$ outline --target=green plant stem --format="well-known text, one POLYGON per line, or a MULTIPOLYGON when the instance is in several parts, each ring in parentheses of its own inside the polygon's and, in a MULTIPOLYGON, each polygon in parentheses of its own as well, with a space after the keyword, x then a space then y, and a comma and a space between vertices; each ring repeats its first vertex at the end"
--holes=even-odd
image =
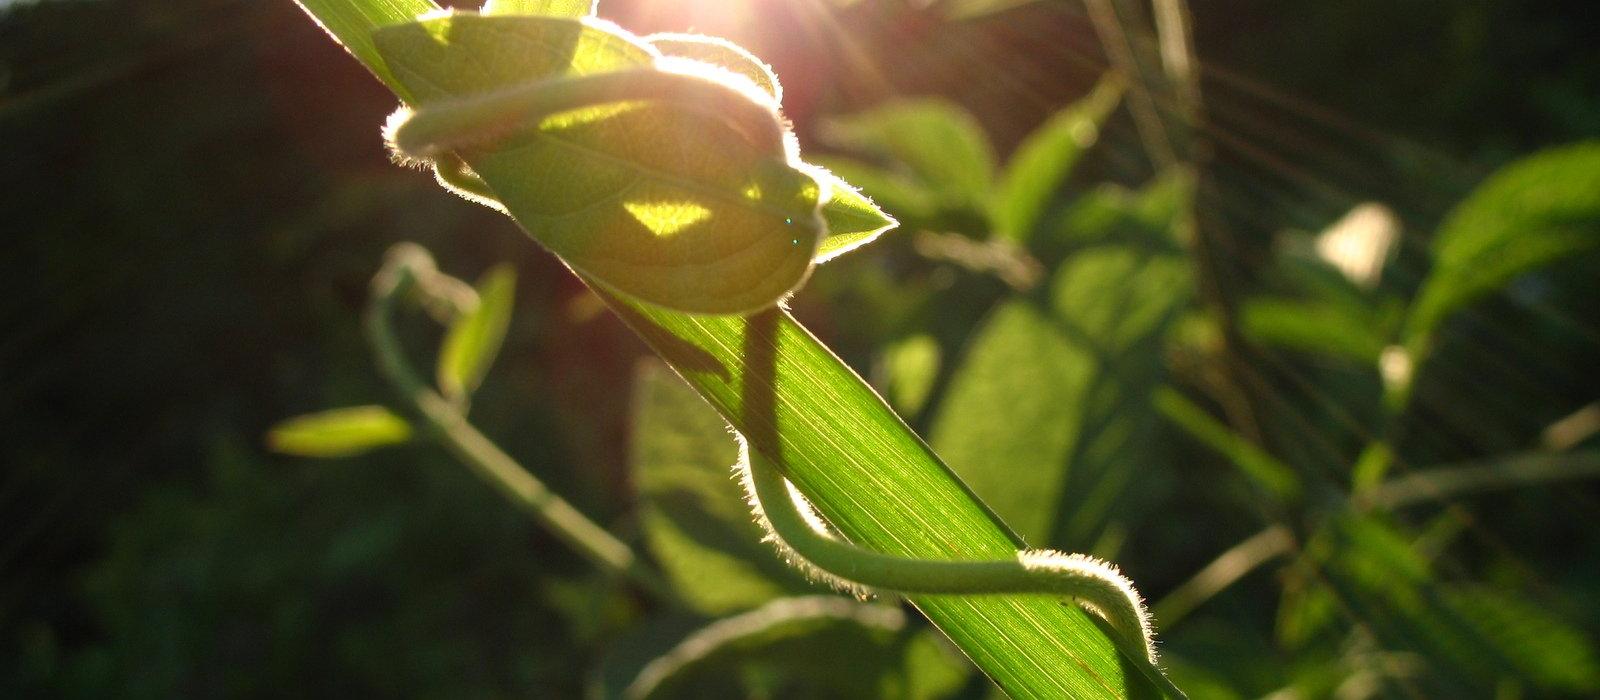
POLYGON ((407 360, 392 325, 394 305, 418 284, 415 256, 393 253, 384 268, 375 278, 364 326, 381 371, 401 397, 425 421, 435 437, 461 461, 564 542, 600 568, 625 577, 662 602, 676 602, 671 588, 628 547, 556 494, 470 424, 456 406, 428 386, 407 360))
POLYGON ((485 145, 513 135, 519 130, 533 130, 548 116, 587 107, 639 100, 663 101, 687 105, 711 114, 743 133, 753 145, 771 152, 784 149, 784 130, 774 109, 750 93, 704 77, 654 69, 636 69, 541 81, 488 94, 423 106, 399 124, 392 135, 393 144, 404 154, 429 159, 446 152, 485 145))
MULTIPOLYGON (((1109 565, 1086 556, 1034 551, 1019 551, 1015 559, 979 561, 917 559, 870 551, 833 537, 815 518, 803 512, 786 479, 772 462, 755 450, 745 448, 743 460, 753 505, 781 546, 826 576, 840 579, 839 583, 913 594, 978 594, 1039 593, 1070 597, 1086 603, 1109 624, 1111 634, 1131 660, 1142 660, 1154 667, 1155 654, 1146 613, 1130 583, 1109 565)), ((1181 697, 1183 693, 1169 684, 1168 690, 1181 697)), ((1166 679, 1157 670, 1151 676, 1166 679)))
POLYGON ((1154 618, 1159 620, 1163 629, 1169 629, 1205 602, 1230 586, 1258 567, 1278 556, 1294 551, 1295 543, 1292 533, 1283 525, 1272 525, 1227 550, 1152 607, 1154 618))
POLYGON ((1600 476, 1600 451, 1585 450, 1571 453, 1537 453, 1516 455, 1483 463, 1441 467, 1417 471, 1389 480, 1355 497, 1356 507, 1394 509, 1418 503, 1440 501, 1464 494, 1511 488, 1538 483, 1600 476))

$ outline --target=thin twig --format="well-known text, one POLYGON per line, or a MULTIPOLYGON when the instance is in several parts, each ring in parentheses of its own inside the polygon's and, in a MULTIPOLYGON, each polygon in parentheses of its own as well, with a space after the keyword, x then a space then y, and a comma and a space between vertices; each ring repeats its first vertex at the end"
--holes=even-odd
POLYGON ((368 337, 381 371, 404 401, 432 428, 433 435, 462 462, 581 555, 603 569, 625 577, 664 603, 677 600, 670 587, 626 545, 574 508, 472 426, 453 404, 429 387, 407 361, 392 325, 393 306, 418 284, 418 249, 397 247, 374 281, 365 323, 368 337))
POLYGON ((1535 453, 1518 455, 1476 464, 1449 466, 1416 471, 1390 480, 1355 498, 1358 506, 1392 509, 1425 502, 1446 500, 1463 494, 1514 488, 1543 482, 1600 477, 1600 451, 1581 451, 1566 453, 1535 453))
POLYGON ((1230 548, 1153 606, 1152 615, 1156 624, 1165 629, 1170 628, 1212 597, 1231 586, 1253 570, 1276 557, 1294 551, 1294 539, 1288 529, 1281 525, 1273 525, 1230 548))

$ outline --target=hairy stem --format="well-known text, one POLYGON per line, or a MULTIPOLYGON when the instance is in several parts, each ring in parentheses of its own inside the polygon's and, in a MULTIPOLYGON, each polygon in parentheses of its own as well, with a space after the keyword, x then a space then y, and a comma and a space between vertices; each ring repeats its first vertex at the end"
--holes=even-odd
POLYGON ((720 118, 741 132, 754 145, 778 154, 785 148, 783 126, 768 98, 698 75, 648 68, 538 81, 487 94, 425 106, 414 112, 400 111, 400 121, 391 125, 390 141, 401 154, 429 160, 447 151, 491 144, 523 130, 535 129, 548 116, 583 108, 639 100, 663 101, 689 106, 720 118))
POLYGON ((803 511, 779 468, 759 453, 745 447, 742 461, 753 506, 778 545, 824 576, 838 579, 835 583, 913 594, 992 594, 1047 593, 1074 598, 1109 623, 1116 640, 1132 658, 1154 664, 1156 658, 1147 614, 1131 583, 1111 565, 1086 556, 1035 550, 1019 551, 1015 559, 984 561, 938 560, 917 559, 869 551, 832 537, 808 510, 803 511))
POLYGON ((418 274, 433 269, 426 253, 412 246, 396 246, 382 271, 375 277, 365 321, 367 335, 382 373, 401 397, 428 425, 434 437, 462 462, 564 542, 600 568, 625 577, 660 601, 671 603, 676 599, 669 586, 652 569, 648 568, 628 545, 618 540, 555 493, 471 425, 457 407, 429 387, 408 362, 392 326, 394 304, 419 284, 418 274))

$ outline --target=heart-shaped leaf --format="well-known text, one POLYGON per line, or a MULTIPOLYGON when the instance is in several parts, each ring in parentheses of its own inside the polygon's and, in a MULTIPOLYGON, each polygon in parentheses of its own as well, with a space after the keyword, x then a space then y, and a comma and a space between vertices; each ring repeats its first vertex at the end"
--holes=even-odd
MULTIPOLYGON (((824 227, 817 209, 826 192, 811 176, 797 168, 785 143, 756 141, 709 105, 698 108, 679 101, 618 102, 555 115, 502 141, 460 154, 511 214, 531 235, 580 272, 621 294, 667 308, 700 313, 743 313, 773 304, 805 280, 824 227)), ((483 16, 461 13, 380 29, 374 35, 378 53, 423 109, 543 80, 654 67, 662 55, 642 40, 603 21, 524 16, 483 16)))

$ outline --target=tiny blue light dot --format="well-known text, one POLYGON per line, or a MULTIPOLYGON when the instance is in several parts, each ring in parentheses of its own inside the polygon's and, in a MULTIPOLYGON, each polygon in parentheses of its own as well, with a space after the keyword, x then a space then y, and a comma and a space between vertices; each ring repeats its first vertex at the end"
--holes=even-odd
POLYGON ((792 225, 793 221, 792 218, 786 218, 784 222, 788 225, 792 225))

